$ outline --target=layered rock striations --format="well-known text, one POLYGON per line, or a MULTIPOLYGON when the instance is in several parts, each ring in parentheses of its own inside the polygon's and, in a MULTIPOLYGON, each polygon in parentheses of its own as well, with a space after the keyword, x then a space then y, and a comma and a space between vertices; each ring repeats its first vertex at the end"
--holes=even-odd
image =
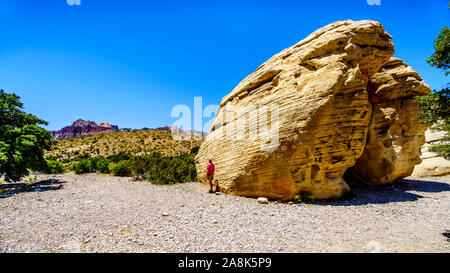
POLYGON ((116 132, 120 131, 117 125, 111 125, 106 122, 96 123, 92 121, 86 121, 79 119, 69 126, 67 126, 55 132, 52 132, 53 138, 56 140, 67 139, 77 137, 87 136, 92 135, 104 133, 116 132))
POLYGON ((315 198, 322 199, 341 196, 349 187, 343 176, 373 184, 382 184, 406 176, 419 161, 418 154, 424 141, 423 136, 424 127, 417 122, 417 108, 411 96, 429 93, 429 88, 415 71, 400 60, 392 57, 395 49, 390 36, 378 22, 366 21, 350 21, 336 22, 318 30, 299 43, 276 54, 245 79, 228 95, 223 98, 210 132, 204 141, 196 158, 196 163, 199 180, 206 184, 206 166, 210 157, 216 165, 216 175, 221 191, 237 195, 289 199, 303 192, 311 193, 315 198))
POLYGON ((368 184, 377 185, 388 183, 411 175, 416 164, 421 163, 421 154, 420 149, 425 142, 425 133, 427 126, 420 123, 418 106, 413 97, 429 93, 430 89, 416 72, 401 60, 396 58, 392 58, 384 64, 380 71, 371 76, 367 87, 372 105, 372 116, 369 128, 367 143, 362 156, 358 160, 354 167, 350 169, 351 174, 368 184))

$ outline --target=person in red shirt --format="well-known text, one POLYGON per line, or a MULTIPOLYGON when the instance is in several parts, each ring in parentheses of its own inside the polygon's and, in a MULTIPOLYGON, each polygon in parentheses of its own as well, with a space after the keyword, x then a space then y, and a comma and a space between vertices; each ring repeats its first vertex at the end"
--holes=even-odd
POLYGON ((206 177, 209 182, 210 188, 210 189, 209 193, 213 193, 213 183, 215 167, 213 163, 212 164, 212 159, 209 159, 209 164, 207 166, 207 173, 206 177))

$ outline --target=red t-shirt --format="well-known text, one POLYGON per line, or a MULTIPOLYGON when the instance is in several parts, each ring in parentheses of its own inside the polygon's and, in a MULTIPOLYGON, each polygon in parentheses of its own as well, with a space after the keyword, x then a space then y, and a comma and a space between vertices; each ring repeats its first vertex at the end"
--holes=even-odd
POLYGON ((214 164, 211 163, 207 165, 207 175, 209 175, 213 176, 214 174, 215 168, 214 164))

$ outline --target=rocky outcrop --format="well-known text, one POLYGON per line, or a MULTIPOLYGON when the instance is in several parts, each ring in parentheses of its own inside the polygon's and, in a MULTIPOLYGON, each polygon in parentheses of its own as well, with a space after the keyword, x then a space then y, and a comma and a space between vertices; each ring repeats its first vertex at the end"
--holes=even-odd
POLYGON ((379 71, 370 77, 368 86, 369 98, 372 104, 372 116, 369 127, 367 144, 362 155, 357 161, 354 167, 349 170, 354 177, 368 184, 377 185, 388 183, 411 175, 415 165, 421 163, 420 154, 420 148, 425 142, 424 132, 428 128, 419 122, 419 107, 411 96, 423 95, 430 92, 429 88, 415 71, 401 60, 396 58, 391 58, 379 71))
POLYGON ((429 129, 425 133, 425 139, 426 143, 422 148, 422 156, 421 154, 422 163, 416 166, 411 176, 417 177, 421 177, 442 176, 450 174, 450 161, 443 157, 441 157, 436 153, 429 150, 431 146, 442 143, 445 136, 445 132, 429 129))
POLYGON ((196 163, 199 180, 206 184, 206 165, 210 157, 216 165, 216 175, 221 191, 237 195, 289 199, 304 192, 311 193, 315 198, 322 199, 341 196, 349 187, 343 176, 373 184, 382 184, 407 175, 418 162, 417 153, 423 143, 423 127, 416 122, 417 106, 410 98, 414 95, 427 94, 430 90, 417 73, 399 59, 391 58, 394 53, 391 37, 378 22, 366 21, 355 22, 350 20, 331 24, 318 30, 299 43, 276 54, 245 79, 228 95, 223 98, 210 132, 203 143, 196 158, 196 163), (368 165, 372 168, 366 172, 368 165))
POLYGON ((119 131, 118 126, 114 125, 110 125, 110 124, 106 122, 96 123, 92 121, 86 121, 79 119, 69 126, 67 126, 60 130, 52 133, 54 139, 56 140, 67 139, 77 137, 87 136, 92 135, 106 133, 115 132, 119 131))

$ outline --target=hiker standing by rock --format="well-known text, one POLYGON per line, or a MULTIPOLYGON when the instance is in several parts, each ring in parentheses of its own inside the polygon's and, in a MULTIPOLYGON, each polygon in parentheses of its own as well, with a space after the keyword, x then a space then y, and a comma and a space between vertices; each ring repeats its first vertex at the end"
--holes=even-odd
POLYGON ((207 166, 207 173, 206 177, 209 182, 210 188, 209 194, 210 193, 214 193, 213 188, 213 182, 214 176, 215 166, 212 162, 212 159, 209 159, 209 164, 207 166))

